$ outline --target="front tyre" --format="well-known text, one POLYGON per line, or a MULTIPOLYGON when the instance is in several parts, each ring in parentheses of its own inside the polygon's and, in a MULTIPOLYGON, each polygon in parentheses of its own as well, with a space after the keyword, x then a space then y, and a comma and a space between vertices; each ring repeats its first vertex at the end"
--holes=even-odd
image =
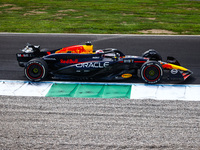
POLYGON ((42 80, 47 76, 48 72, 48 67, 47 63, 43 60, 39 58, 35 58, 37 59, 33 59, 29 61, 26 65, 24 70, 26 78, 30 80, 31 81, 40 81, 42 80))
POLYGON ((161 65, 159 65, 161 64, 155 61, 146 61, 148 62, 144 63, 140 69, 140 73, 141 77, 145 82, 150 84, 154 84, 159 82, 163 76, 163 69, 161 65))
POLYGON ((162 58, 160 54, 155 50, 153 49, 149 49, 149 50, 143 53, 142 56, 143 57, 149 58, 149 59, 153 61, 157 61, 162 60, 162 58))

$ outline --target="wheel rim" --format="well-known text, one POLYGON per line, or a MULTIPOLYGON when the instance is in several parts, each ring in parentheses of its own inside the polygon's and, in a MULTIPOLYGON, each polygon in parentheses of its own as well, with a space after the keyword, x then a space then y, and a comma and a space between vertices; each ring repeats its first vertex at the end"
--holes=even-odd
POLYGON ((148 66, 147 66, 144 71, 144 75, 143 73, 145 79, 151 82, 153 82, 159 79, 161 75, 160 68, 159 70, 158 66, 152 65, 148 66))
POLYGON ((43 71, 44 73, 43 68, 40 64, 36 63, 34 63, 30 64, 27 68, 27 72, 26 70, 27 73, 27 76, 31 79, 40 79, 43 75, 43 71))

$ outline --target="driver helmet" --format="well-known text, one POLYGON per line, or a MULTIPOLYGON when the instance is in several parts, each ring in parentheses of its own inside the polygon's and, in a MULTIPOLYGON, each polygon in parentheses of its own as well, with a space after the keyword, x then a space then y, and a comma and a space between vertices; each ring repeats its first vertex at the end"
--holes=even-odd
POLYGON ((102 50, 97 50, 95 53, 97 54, 104 53, 104 51, 102 50))

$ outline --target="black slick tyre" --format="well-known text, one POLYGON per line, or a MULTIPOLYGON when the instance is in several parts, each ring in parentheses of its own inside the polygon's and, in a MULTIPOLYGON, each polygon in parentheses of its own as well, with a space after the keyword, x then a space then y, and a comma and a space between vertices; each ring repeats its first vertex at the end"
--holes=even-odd
POLYGON ((143 53, 142 56, 143 57, 149 58, 149 59, 153 61, 157 61, 162 60, 162 58, 160 54, 155 50, 153 49, 149 49, 149 50, 143 53))
POLYGON ((145 82, 150 84, 154 84, 159 82, 163 76, 163 69, 159 62, 153 61, 146 61, 148 62, 144 63, 140 69, 140 73, 141 77, 145 82))
POLYGON ((48 67, 47 63, 43 60, 39 58, 37 58, 30 60, 26 65, 24 71, 26 78, 30 80, 30 81, 34 81, 34 82, 43 80, 47 75, 48 73, 48 67))

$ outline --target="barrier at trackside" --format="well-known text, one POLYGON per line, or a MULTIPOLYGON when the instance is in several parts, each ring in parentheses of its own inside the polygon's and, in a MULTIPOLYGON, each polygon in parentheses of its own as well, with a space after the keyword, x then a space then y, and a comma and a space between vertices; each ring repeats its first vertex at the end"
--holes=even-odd
POLYGON ((123 83, 99 83, 87 82, 83 83, 75 82, 38 82, 20 81, 0 80, 0 95, 17 96, 23 96, 56 97, 68 97, 91 98, 115 98, 138 99, 142 99, 165 100, 175 100, 196 101, 200 101, 200 85, 177 85, 157 84, 153 85, 145 84, 123 83))

